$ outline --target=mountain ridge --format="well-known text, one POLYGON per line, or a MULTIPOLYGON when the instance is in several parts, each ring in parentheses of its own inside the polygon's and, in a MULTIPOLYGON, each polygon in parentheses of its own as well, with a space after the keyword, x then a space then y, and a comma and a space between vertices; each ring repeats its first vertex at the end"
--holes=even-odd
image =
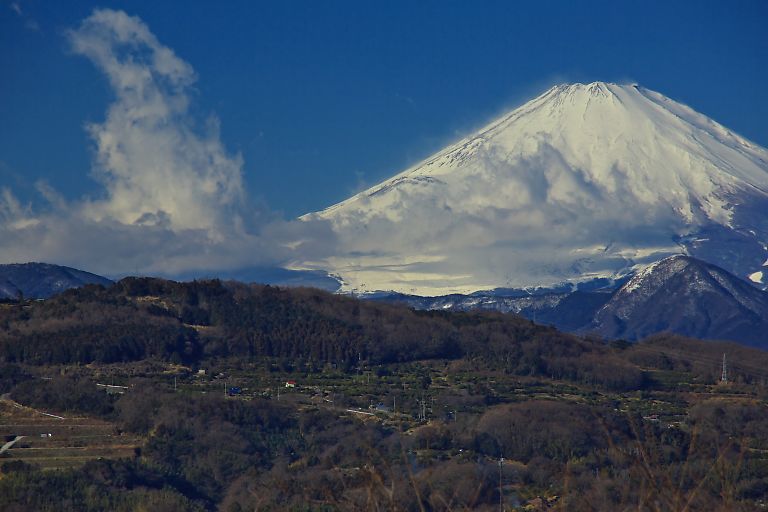
POLYGON ((662 331, 669 331, 681 335, 703 339, 724 339, 742 342, 754 346, 768 347, 768 339, 764 336, 768 331, 768 293, 755 288, 745 281, 736 278, 717 266, 687 256, 673 256, 653 264, 633 277, 612 296, 610 300, 597 311, 591 325, 582 331, 588 331, 612 338, 625 337, 630 340, 637 340, 662 331))
POLYGON ((48 298, 67 289, 78 287, 88 284, 100 284, 106 286, 113 284, 111 280, 95 274, 69 267, 47 263, 29 262, 23 263, 0 264, 0 299, 16 299, 20 297, 36 299, 48 298))
POLYGON ((663 332, 670 332, 678 335, 710 340, 728 340, 768 350, 768 339, 764 335, 768 330, 768 293, 716 266, 688 256, 675 255, 651 264, 615 289, 578 290, 571 292, 556 291, 550 294, 542 290, 539 294, 509 293, 501 296, 493 293, 434 297, 420 297, 394 294, 379 296, 378 300, 404 303, 416 309, 455 311, 488 310, 519 314, 539 323, 550 324, 564 331, 582 335, 594 335, 608 339, 624 339, 635 341, 663 332))

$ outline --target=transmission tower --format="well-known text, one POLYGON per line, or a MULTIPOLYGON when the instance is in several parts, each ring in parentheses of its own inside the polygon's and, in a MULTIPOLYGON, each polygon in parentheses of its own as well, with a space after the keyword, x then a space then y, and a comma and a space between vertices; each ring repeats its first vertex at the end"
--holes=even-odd
POLYGON ((723 383, 728 383, 727 366, 726 355, 724 352, 722 362, 722 367, 721 382, 723 383))

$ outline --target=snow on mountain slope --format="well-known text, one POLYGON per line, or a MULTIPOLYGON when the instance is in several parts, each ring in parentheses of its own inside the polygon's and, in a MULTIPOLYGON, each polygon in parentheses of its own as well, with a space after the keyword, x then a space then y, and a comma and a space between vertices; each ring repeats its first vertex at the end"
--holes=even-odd
POLYGON ((339 241, 336 255, 319 261, 294 261, 290 268, 328 271, 340 277, 347 291, 389 290, 420 295, 438 295, 504 287, 544 286, 603 277, 617 278, 671 254, 687 253, 723 266, 741 277, 756 280, 768 253, 768 152, 686 106, 640 86, 597 83, 557 86, 470 136, 388 180, 320 212, 301 218, 329 220, 339 241))
MULTIPOLYGON (((618 317, 626 319, 628 311, 640 304, 651 300, 658 291, 680 276, 685 276, 687 280, 686 287, 682 290, 685 294, 696 295, 704 293, 725 293, 740 306, 768 319, 768 295, 761 291, 754 289, 746 283, 725 272, 719 268, 682 255, 675 255, 656 262, 636 274, 623 286, 618 290, 610 302, 598 315, 609 309, 618 317)), ((678 304, 674 309, 683 309, 683 304, 678 304)))
POLYGON ((610 300, 596 313, 591 326, 583 330, 612 338, 639 339, 661 331, 667 331, 700 338, 733 340, 765 348, 768 340, 765 335, 768 330, 768 293, 758 289, 718 267, 687 256, 677 255, 656 262, 634 276, 612 296, 610 300))

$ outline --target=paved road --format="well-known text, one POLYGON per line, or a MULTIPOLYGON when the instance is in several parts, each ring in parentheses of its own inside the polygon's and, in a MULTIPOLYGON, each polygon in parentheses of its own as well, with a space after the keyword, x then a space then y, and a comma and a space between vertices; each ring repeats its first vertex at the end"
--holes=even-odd
POLYGON ((0 448, 0 454, 4 453, 6 451, 11 448, 14 444, 26 436, 17 436, 12 440, 6 443, 1 447, 0 448))

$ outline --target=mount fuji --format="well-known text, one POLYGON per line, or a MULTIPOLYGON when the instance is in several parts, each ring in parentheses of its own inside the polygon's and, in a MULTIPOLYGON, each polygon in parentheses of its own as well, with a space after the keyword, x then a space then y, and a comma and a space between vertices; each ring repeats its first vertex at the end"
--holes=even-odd
POLYGON ((322 211, 304 215, 301 219, 329 221, 338 240, 334 255, 313 261, 293 261, 289 268, 297 270, 323 270, 341 279, 342 291, 363 293, 383 290, 423 296, 472 292, 500 288, 563 287, 594 281, 623 280, 649 264, 675 254, 686 254, 717 265, 763 288, 768 282, 768 151, 682 104, 641 86, 598 82, 556 86, 469 136, 395 176, 322 211))

